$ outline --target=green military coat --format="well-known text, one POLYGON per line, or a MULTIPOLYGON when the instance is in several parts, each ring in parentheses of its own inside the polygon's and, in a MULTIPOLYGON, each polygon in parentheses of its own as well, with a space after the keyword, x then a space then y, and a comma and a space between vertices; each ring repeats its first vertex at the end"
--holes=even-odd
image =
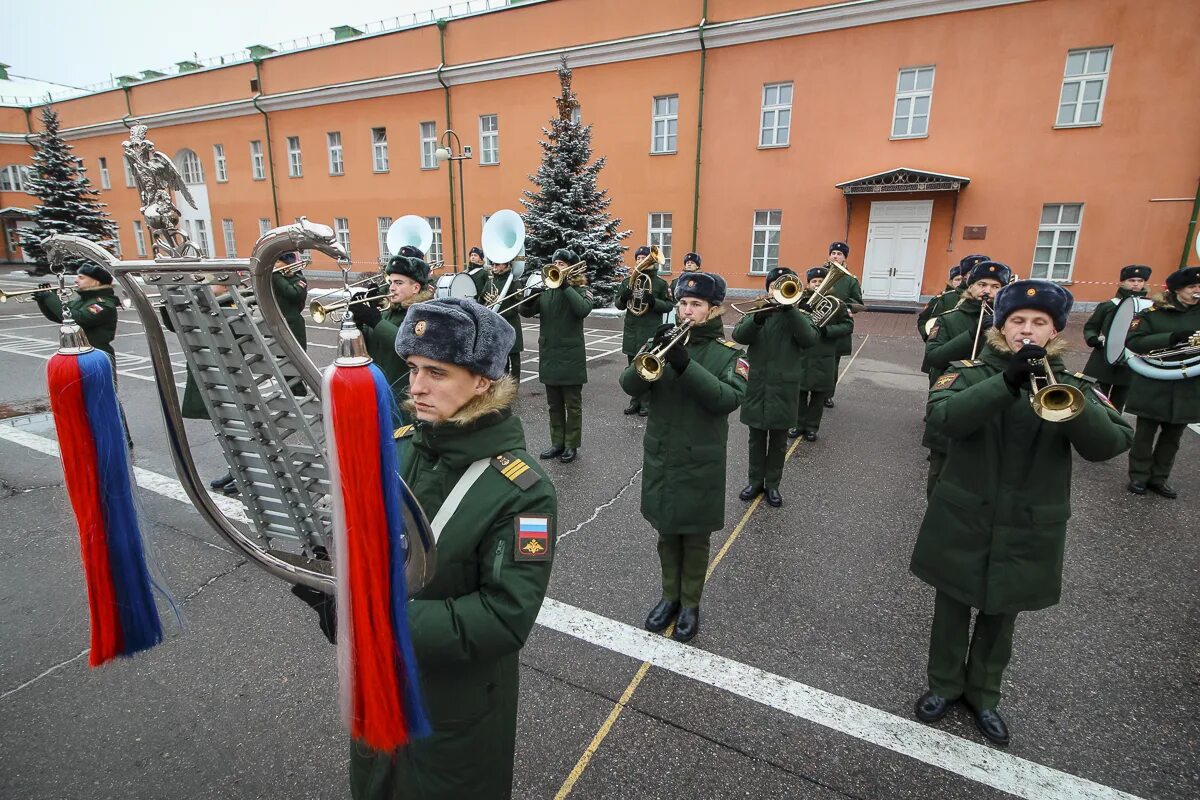
MULTIPOLYGON (((670 287, 664 279, 660 278, 655 268, 647 270, 651 280, 651 295, 647 300, 649 307, 648 311, 640 316, 627 312, 624 319, 622 346, 622 352, 628 356, 636 355, 644 343, 653 336, 663 321, 663 315, 672 309, 673 303, 670 297, 670 287)), ((627 277, 620 284, 615 301, 616 309, 627 310, 632 294, 631 282, 627 277)))
POLYGON ((749 365, 740 349, 721 337, 723 327, 719 316, 692 330, 687 348, 691 361, 681 375, 667 364, 660 379, 650 383, 638 376, 631 364, 620 376, 620 387, 632 398, 650 394, 650 412, 644 438, 641 511, 646 520, 661 534, 707 534, 724 528, 724 509, 728 415, 738 407, 745 395, 749 365))
MULTIPOLYGON (((1093 348, 1083 372, 1101 383, 1117 386, 1130 386, 1132 374, 1127 366, 1109 364, 1105 355, 1105 347, 1103 341, 1100 345, 1093 348)), ((1119 304, 1129 296, 1144 297, 1146 293, 1119 288, 1116 296, 1110 301, 1098 304, 1083 329, 1084 341, 1097 337, 1107 340, 1112 319, 1119 304)))
POLYGON ((305 309, 308 291, 306 277, 301 273, 286 275, 277 270, 272 274, 272 287, 279 307, 289 328, 301 346, 306 349, 307 345, 306 327, 302 314, 305 309))
MULTIPOLYGON (((822 328, 817 328, 818 341, 802 351, 800 362, 800 375, 798 386, 800 392, 833 392, 837 383, 837 359, 841 353, 842 343, 850 341, 854 326, 853 319, 848 310, 845 310, 822 328)), ((811 298, 811 292, 806 289, 805 299, 811 298)), ((793 420, 795 412, 793 407, 793 420)))
POLYGON ((401 325, 409 308, 413 304, 431 299, 433 295, 432 290, 426 287, 409 302, 400 307, 392 307, 382 313, 380 322, 372 327, 362 329, 368 353, 387 379, 404 421, 409 421, 409 417, 402 404, 407 397, 409 383, 407 362, 396 353, 395 342, 401 325))
POLYGON ((479 302, 483 302, 488 279, 492 274, 487 266, 470 266, 466 273, 471 278, 475 285, 476 291, 475 299, 479 302))
MULTIPOLYGON (((115 355, 112 345, 116 332, 119 304, 112 286, 103 285, 96 288, 84 290, 75 289, 77 296, 67 303, 73 319, 80 327, 93 347, 106 353, 115 361, 115 355)), ((62 305, 57 293, 51 290, 36 294, 34 298, 44 316, 54 322, 61 323, 63 319, 62 305)))
POLYGON ((539 380, 543 385, 560 386, 573 386, 587 383, 586 353, 583 326, 583 321, 593 309, 590 294, 586 287, 563 285, 557 288, 541 291, 537 297, 521 305, 520 314, 525 317, 540 316, 539 345, 539 380))
MULTIPOLYGON (((929 375, 931 385, 935 382, 953 361, 966 359, 970 357, 978 327, 981 301, 964 295, 956 307, 938 317, 925 346, 925 355, 920 369, 929 375)), ((981 349, 983 336, 981 333, 980 342, 981 349)))
MULTIPOLYGON (((437 569, 431 582, 408 603, 408 617, 426 705, 434 732, 430 737, 412 742, 396 755, 390 793, 381 795, 409 800, 498 800, 511 797, 519 682, 519 654, 534 624, 550 578, 556 532, 557 496, 551 481, 528 452, 521 423, 508 406, 516 392, 509 389, 506 400, 494 401, 490 395, 442 424, 417 423, 403 459, 402 474, 427 516, 432 520, 466 469, 476 460, 491 459, 491 464, 470 490, 437 539, 437 569), (547 519, 549 536, 534 560, 520 560, 518 526, 521 517, 547 519)), ((352 761, 352 782, 361 787, 388 762, 380 755, 365 765, 358 757, 352 761)), ((545 749, 546 742, 530 741, 531 754, 545 749)))
MULTIPOLYGON (((513 346, 510 350, 510 354, 520 354, 523 350, 523 331, 520 316, 520 308, 516 305, 523 298, 519 294, 505 301, 499 308, 501 315, 514 329, 516 336, 513 346)), ((495 282, 498 290, 502 292, 502 296, 520 290, 524 285, 522 279, 513 276, 512 282, 508 282, 508 273, 495 276, 495 282), (507 283, 507 291, 504 290, 507 283)))
MULTIPOLYGON (((853 305, 864 305, 862 294, 861 285, 857 277, 852 275, 848 278, 844 278, 833 287, 832 295, 842 301, 848 306, 853 305)), ((844 356, 852 353, 852 338, 853 324, 850 328, 836 337, 836 356, 844 356)), ((831 385, 829 390, 834 389, 831 385)))
POLYGON ((952 441, 945 467, 930 499, 909 565, 914 575, 957 600, 987 613, 1013 613, 1049 607, 1059 602, 1067 522, 1070 516, 1072 449, 1087 461, 1105 461, 1129 449, 1133 439, 1131 427, 1092 389, 1093 382, 1080 373, 1063 373, 1060 358, 1050 356, 1058 381, 1081 389, 1086 399, 1084 412, 1073 420, 1058 423, 1044 422, 1032 412, 1027 385, 1015 396, 1004 381, 1003 371, 1012 353, 998 336, 993 337, 1004 352, 988 344, 975 362, 956 362, 937 380, 929 397, 927 424, 934 433, 952 441))
MULTIPOLYGON (((1136 416, 1171 424, 1200 422, 1200 377, 1167 381, 1150 379, 1134 373, 1125 409, 1136 416)), ((1152 307, 1137 315, 1131 325, 1126 343, 1129 350, 1139 354, 1170 347, 1170 334, 1180 331, 1191 333, 1200 330, 1200 303, 1186 308, 1175 299, 1158 298, 1152 307)))
POLYGON ((923 341, 928 341, 928 336, 925 331, 925 327, 929 320, 942 314, 954 308, 962 296, 962 290, 947 285, 946 289, 940 295, 933 297, 921 312, 917 316, 917 330, 923 341))
POLYGON ((764 430, 789 428, 794 425, 804 367, 804 360, 807 350, 820 342, 820 335, 808 316, 795 308, 786 306, 781 309, 744 316, 735 328, 732 335, 735 342, 747 346, 750 369, 747 391, 740 410, 740 420, 745 425, 764 430), (755 321, 760 318, 764 321, 761 325, 755 321))

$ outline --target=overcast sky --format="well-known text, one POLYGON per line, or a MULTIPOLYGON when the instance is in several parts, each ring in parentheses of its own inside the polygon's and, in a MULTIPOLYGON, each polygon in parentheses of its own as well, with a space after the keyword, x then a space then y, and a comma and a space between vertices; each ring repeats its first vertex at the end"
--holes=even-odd
POLYGON ((362 28, 361 24, 447 5, 445 0, 322 0, 156 0, 0 0, 0 62, 9 64, 13 74, 75 86, 93 85, 115 76, 168 67, 181 60, 226 54, 253 44, 268 44, 328 31, 334 25, 346 24, 362 28))

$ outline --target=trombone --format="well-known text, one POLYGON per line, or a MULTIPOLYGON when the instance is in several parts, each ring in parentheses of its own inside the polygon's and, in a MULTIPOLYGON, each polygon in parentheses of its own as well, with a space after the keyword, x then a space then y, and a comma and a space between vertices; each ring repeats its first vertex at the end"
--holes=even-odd
POLYGON ((346 301, 340 301, 326 305, 318 301, 311 302, 309 308, 311 316, 315 323, 321 324, 332 314, 336 312, 344 313, 353 305, 377 300, 381 301, 380 310, 385 311, 391 309, 391 302, 385 297, 374 295, 369 295, 346 301))
POLYGON ((13 291, 0 290, 0 303, 4 303, 13 298, 22 298, 16 302, 29 302, 33 299, 31 296, 39 292, 46 292, 53 291, 52 289, 38 288, 33 289, 13 291))
MULTIPOLYGON (((1045 422, 1061 422, 1073 419, 1083 412, 1085 400, 1082 393, 1077 387, 1057 382, 1047 358, 1037 359, 1044 371, 1044 376, 1030 375, 1031 393, 1030 401, 1034 413, 1045 422)), ((1031 344, 1031 339, 1022 339, 1023 346, 1031 344)))
POLYGON ((974 361, 979 352, 981 341, 981 335, 983 331, 982 325, 984 318, 994 314, 994 308, 988 301, 989 297, 985 296, 981 300, 981 306, 971 352, 969 360, 974 361))
POLYGON ((797 304, 801 298, 803 290, 798 276, 790 274, 784 274, 771 283, 769 295, 754 300, 731 304, 732 308, 743 316, 797 304))
POLYGON ((576 276, 586 269, 586 261, 580 261, 565 268, 561 268, 551 265, 544 267, 542 271, 545 284, 545 288, 550 289, 560 288, 566 281, 576 276))
POLYGON ((685 320, 674 327, 668 334, 668 340, 657 348, 643 351, 636 355, 632 364, 636 374, 644 380, 650 382, 656 381, 662 376, 665 365, 665 356, 668 351, 678 344, 686 344, 690 337, 690 330, 694 324, 692 320, 685 320))

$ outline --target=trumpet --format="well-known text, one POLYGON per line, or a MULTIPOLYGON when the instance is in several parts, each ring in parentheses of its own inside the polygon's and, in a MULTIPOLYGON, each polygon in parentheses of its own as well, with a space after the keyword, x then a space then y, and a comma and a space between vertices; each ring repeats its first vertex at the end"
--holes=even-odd
POLYGON ((676 325, 674 329, 668 332, 668 340, 657 348, 643 351, 636 355, 633 361, 633 367, 638 376, 649 382, 657 381, 662 376, 665 365, 665 356, 668 351, 678 344, 686 344, 690 337, 690 330, 694 324, 692 320, 686 320, 676 325))
POLYGON ((784 274, 771 283, 769 294, 756 300, 730 304, 732 308, 743 316, 797 304, 801 299, 803 290, 798 275, 784 274))
MULTIPOLYGON (((345 288, 351 289, 363 286, 369 291, 379 289, 383 289, 386 284, 386 275, 383 273, 377 273, 348 284, 345 288)), ((326 292, 321 293, 318 298, 341 292, 342 288, 337 288, 326 292)))
POLYGON ((546 289, 557 289, 570 279, 576 276, 586 269, 586 261, 580 261, 565 268, 561 268, 551 265, 544 267, 542 271, 546 289))
MULTIPOLYGON (((1077 387, 1057 382, 1047 358, 1038 359, 1044 371, 1044 376, 1030 375, 1031 393, 1030 402, 1034 412, 1039 418, 1049 422, 1061 422, 1071 420, 1083 412, 1085 400, 1082 393, 1077 387)), ((1022 339, 1023 346, 1031 344, 1031 339, 1022 339)))
POLYGON ((385 297, 374 295, 369 295, 351 300, 337 302, 326 305, 318 301, 311 302, 309 308, 314 323, 321 324, 332 314, 339 312, 345 313, 352 305, 368 302, 381 301, 380 310, 385 311, 391 309, 391 302, 385 297))
POLYGON ((54 291, 50 289, 36 288, 27 290, 9 291, 0 290, 0 303, 4 303, 13 298, 23 298, 16 302, 28 302, 32 301, 32 295, 41 292, 45 292, 54 291))

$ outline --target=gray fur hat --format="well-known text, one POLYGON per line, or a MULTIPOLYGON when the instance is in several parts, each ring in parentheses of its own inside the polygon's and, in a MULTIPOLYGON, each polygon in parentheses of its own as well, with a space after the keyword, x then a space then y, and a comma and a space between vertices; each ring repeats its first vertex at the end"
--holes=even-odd
POLYGON ((496 381, 505 374, 510 351, 515 341, 516 333, 512 326, 496 312, 474 301, 461 298, 448 298, 414 304, 407 312, 395 341, 395 350, 403 359, 415 355, 464 367, 473 373, 496 381))
POLYGON ((560 260, 568 265, 572 265, 578 262, 579 259, 577 258, 575 252, 569 249, 561 248, 554 252, 551 261, 560 260))

